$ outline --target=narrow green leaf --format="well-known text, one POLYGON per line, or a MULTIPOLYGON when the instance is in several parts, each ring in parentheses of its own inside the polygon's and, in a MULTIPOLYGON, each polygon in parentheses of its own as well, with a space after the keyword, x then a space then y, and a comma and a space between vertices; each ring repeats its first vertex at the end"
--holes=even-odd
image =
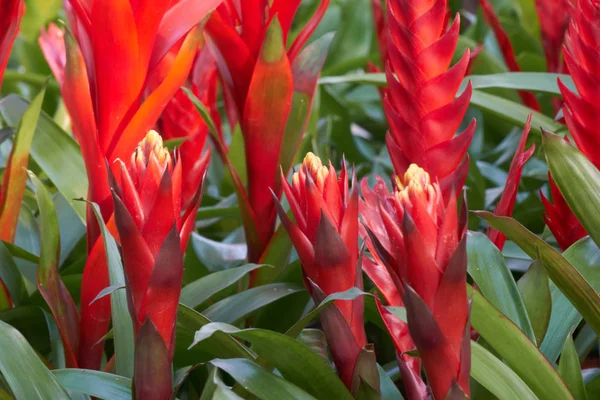
POLYGON ((36 195, 40 216, 41 246, 37 282, 39 291, 48 305, 57 323, 63 342, 67 366, 72 367, 77 366, 77 353, 79 346, 79 326, 80 322, 78 310, 59 273, 60 249, 60 235, 58 221, 53 202, 45 186, 34 174, 30 172, 30 178, 36 189, 36 195))
POLYGON ((578 332, 574 342, 580 362, 585 361, 592 350, 597 347, 598 341, 598 337, 588 324, 584 324, 582 328, 578 332))
POLYGON ((380 379, 380 383, 381 397, 382 400, 404 400, 404 398, 397 387, 384 368, 377 364, 378 371, 380 379))
POLYGON ((538 398, 516 373, 491 353, 476 342, 471 341, 471 377, 482 385, 500 400, 512 400, 516 399, 523 400, 529 399, 534 400, 538 398))
MULTIPOLYGON (((557 360, 567 336, 579 325, 582 319, 581 315, 568 299, 557 287, 554 283, 551 283, 552 311, 550 322, 545 338, 540 348, 550 361, 554 362, 557 360)), ((600 250, 596 244, 588 237, 577 242, 564 252, 563 255, 582 275, 592 286, 596 291, 600 291, 600 250)))
POLYGON ((255 272, 252 278, 252 288, 274 282, 288 264, 292 248, 292 242, 283 224, 281 224, 276 230, 264 252, 261 257, 260 262, 264 264, 268 264, 274 266, 273 268, 261 269, 255 272))
POLYGON ((254 359, 255 355, 244 345, 230 336, 218 331, 209 339, 193 347, 190 347, 194 341, 196 332, 206 325, 212 322, 196 311, 180 303, 178 310, 176 330, 176 352, 175 363, 180 366, 193 365, 200 362, 207 362, 214 358, 243 358, 254 359))
POLYGON ((518 283, 519 290, 523 298, 536 338, 536 343, 541 344, 547 331, 551 317, 552 307, 552 300, 549 283, 548 275, 543 267, 540 259, 537 259, 529 268, 527 272, 522 276, 518 283))
POLYGON ((218 322, 233 323, 242 319, 253 313, 263 307, 289 295, 305 290, 304 288, 299 286, 285 283, 274 283, 267 285, 261 286, 244 291, 222 300, 203 311, 203 314, 212 321, 218 322))
POLYGON ((507 364, 529 387, 541 400, 553 400, 572 399, 570 392, 556 371, 531 340, 511 321, 499 311, 478 292, 468 285, 468 293, 471 300, 471 317, 472 325, 507 364))
POLYGON ((8 242, 3 242, 3 244, 13 257, 26 261, 36 264, 40 263, 39 262, 39 257, 36 255, 20 247, 15 245, 8 242))
POLYGON ((49 399, 58 400, 63 399, 68 400, 70 399, 64 389, 50 371, 44 364, 23 336, 14 328, 0 320, 0 366, 0 370, 6 382, 17 399, 49 399))
MULTIPOLYGON (((129 378, 133 378, 134 364, 134 340, 133 325, 127 302, 127 297, 125 292, 116 290, 111 295, 111 310, 113 325, 113 332, 115 348, 115 362, 117 374, 129 378)), ((99 225, 104 243, 108 266, 110 282, 111 286, 125 286, 125 279, 123 267, 119 250, 113 237, 108 231, 100 213, 98 205, 90 203, 99 225)))
POLYGON ((40 92, 34 99, 28 109, 24 112, 16 133, 12 148, 4 173, 3 182, 0 188, 0 238, 5 241, 10 242, 14 242, 16 232, 21 208, 26 187, 28 162, 29 164, 30 151, 34 134, 41 110, 46 90, 45 85, 40 92))
POLYGON ((578 356, 571 335, 569 335, 565 342, 558 367, 558 371, 576 400, 587 400, 587 395, 581 371, 581 368, 578 356))
MULTIPOLYGON (((38 121, 30 151, 32 157, 58 189, 74 208, 81 220, 85 223, 86 211, 85 204, 72 201, 76 199, 86 197, 88 189, 87 175, 79 147, 72 137, 64 131, 46 114, 42 112, 38 121)), ((28 102, 15 95, 10 95, 0 101, 0 112, 5 120, 12 126, 16 126, 28 107, 28 102)))
POLYGON ((477 212, 476 214, 486 220, 490 226, 500 231, 516 244, 531 257, 535 258, 539 254, 542 260, 542 264, 549 276, 556 285, 567 297, 596 332, 600 332, 600 296, 578 271, 560 254, 548 244, 528 230, 514 219, 505 217, 497 217, 488 212, 477 212))
POLYGON ((315 399, 313 397, 296 386, 285 380, 267 371, 250 360, 244 359, 236 359, 222 360, 218 359, 210 362, 215 366, 231 375, 242 387, 262 400, 278 400, 287 399, 304 400, 315 399))
POLYGON ((199 400, 243 400, 243 398, 234 393, 230 388, 225 385, 220 377, 218 368, 214 368, 209 377, 205 385, 201 396, 199 400))
POLYGON ((4 283, 12 297, 13 303, 17 306, 22 305, 28 297, 28 295, 24 279, 9 250, 4 242, 0 242, 0 278, 4 283))
POLYGON ((482 233, 469 231, 467 243, 468 265, 468 272, 488 301, 508 317, 533 341, 535 340, 534 331, 529 320, 528 313, 511 272, 502 254, 494 244, 482 233))
POLYGON ((132 394, 131 389, 132 383, 131 379, 116 375, 98 371, 79 369, 61 369, 52 371, 52 372, 60 384, 67 389, 101 399, 110 400, 128 400, 132 399, 132 394))
POLYGON ((264 264, 247 264, 239 267, 213 273, 206 276, 185 286, 182 291, 180 302, 190 308, 194 308, 202 304, 212 296, 222 290, 237 282, 248 273, 262 267, 271 267, 264 264))
POLYGON ((241 330, 231 325, 220 323, 212 323, 204 327, 195 334, 194 345, 208 339, 217 332, 225 333, 237 338, 250 342, 253 350, 263 359, 267 361, 280 372, 285 379, 301 388, 317 398, 322 400, 333 399, 352 399, 351 395, 324 358, 300 342, 286 335, 271 331, 260 329, 251 329, 241 330))
POLYGON ((583 153, 557 135, 548 133, 543 136, 543 145, 549 169, 555 182, 559 188, 567 203, 596 244, 600 245, 600 172, 587 158, 583 153))

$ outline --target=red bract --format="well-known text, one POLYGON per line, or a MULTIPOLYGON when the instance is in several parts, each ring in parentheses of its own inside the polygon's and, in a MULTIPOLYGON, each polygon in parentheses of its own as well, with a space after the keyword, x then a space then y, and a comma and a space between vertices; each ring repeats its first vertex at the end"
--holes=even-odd
MULTIPOLYGON (((507 34, 501 24, 492 5, 486 0, 480 0, 480 3, 485 19, 494 33, 508 69, 512 72, 521 72, 522 70, 517 61, 513 47, 507 34)), ((519 95, 526 106, 540 112, 541 108, 534 94, 526 91, 518 91, 519 95)))
POLYGON ((323 64, 331 36, 327 36, 302 50, 303 46, 316 28, 327 8, 330 0, 323 0, 313 17, 288 48, 288 37, 294 16, 301 2, 297 0, 277 0, 270 2, 262 0, 249 0, 241 2, 228 1, 223 4, 207 23, 207 30, 217 50, 217 58, 230 122, 232 127, 239 123, 244 137, 245 155, 248 179, 246 192, 243 187, 237 189, 244 214, 244 224, 248 246, 248 256, 251 262, 258 261, 266 248, 273 233, 275 224, 275 214, 274 201, 269 191, 272 187, 277 194, 281 194, 278 171, 281 165, 286 173, 291 166, 306 126, 319 74, 323 64))
MULTIPOLYGON (((402 294, 407 313, 409 331, 423 363, 434 398, 444 399, 452 388, 459 388, 469 395, 470 343, 468 317, 469 311, 466 290, 466 212, 460 219, 457 208, 456 196, 453 191, 446 202, 438 183, 432 183, 428 172, 412 164, 401 180, 397 177, 394 193, 390 195, 380 187, 373 193, 368 192, 365 209, 361 210, 364 221, 372 221, 377 218, 375 224, 367 222, 372 248, 387 268, 392 279, 402 294), (373 196, 378 196, 377 205, 373 196)), ((401 351, 407 351, 408 341, 399 321, 380 308, 388 329, 398 343, 401 351)), ((423 398, 423 392, 415 392, 414 398, 423 398)))
POLYGON ((469 64, 469 50, 465 52, 458 63, 449 68, 458 40, 460 19, 457 15, 450 28, 446 29, 445 19, 447 4, 446 0, 421 1, 417 0, 388 0, 388 17, 389 33, 386 71, 388 84, 388 91, 384 105, 390 129, 387 137, 388 149, 397 175, 402 176, 412 162, 422 166, 431 174, 433 179, 441 183, 445 193, 452 189, 459 190, 464 184, 468 167, 468 161, 465 155, 475 129, 474 119, 464 132, 455 137, 456 132, 467 110, 472 90, 470 82, 459 97, 455 98, 469 64))
MULTIPOLYGON (((150 131, 134 152, 129 163, 118 160, 119 167, 113 187, 115 219, 120 241, 124 267, 128 300, 136 337, 136 351, 135 380, 136 398, 169 398, 171 390, 171 362, 174 354, 175 324, 183 275, 183 255, 190 233, 193 228, 202 193, 201 182, 194 187, 195 195, 188 207, 183 204, 182 163, 175 152, 172 156, 163 145, 161 137, 154 131, 150 131), (138 353, 148 352, 150 348, 155 350, 151 353, 154 372, 147 370, 147 366, 138 364, 138 353), (163 371, 164 375, 157 374, 156 370, 163 371)), ((202 170, 202 182, 206 170, 202 170)))
MULTIPOLYGON (((531 122, 532 114, 530 114, 527 120, 523 133, 519 142, 509 169, 508 175, 504 189, 494 212, 496 216, 510 217, 514 209, 523 167, 535 151, 535 143, 525 152, 525 148, 528 136, 531 126, 531 122)), ((497 230, 490 228, 488 234, 489 239, 496 245, 498 249, 502 250, 506 241, 506 237, 497 230)))
POLYGON ((552 72, 559 73, 563 72, 564 66, 561 58, 562 54, 561 50, 570 18, 570 10, 572 6, 570 0, 536 0, 535 3, 541 30, 542 42, 546 58, 548 72, 552 72))
MULTIPOLYGON (((276 203, 279 216, 289 234, 301 261, 307 289, 317 305, 328 295, 348 290, 353 287, 363 288, 362 276, 358 259, 358 190, 353 178, 352 190, 349 192, 347 171, 344 165, 339 177, 331 164, 328 168, 322 165, 321 159, 308 152, 299 171, 294 174, 291 186, 282 175, 283 189, 290 205, 296 224, 292 223, 280 204, 276 203)), ((341 378, 348 388, 355 391, 359 382, 356 375, 360 369, 356 368, 360 353, 367 344, 364 326, 364 300, 360 297, 350 301, 337 301, 321 315, 321 320, 333 358, 341 378)))
MULTIPOLYGON (((380 213, 380 203, 391 197, 385 182, 380 177, 376 177, 377 181, 373 189, 369 189, 367 177, 361 181, 361 190, 364 200, 360 201, 359 210, 363 223, 360 230, 360 235, 364 240, 374 261, 364 255, 362 262, 363 269, 381 293, 389 306, 403 306, 404 287, 397 267, 400 261, 398 260, 380 213)), ((409 400, 427 399, 427 389, 421 377, 421 360, 406 354, 416 348, 409 332, 408 325, 404 321, 387 310, 377 298, 378 310, 394 343, 396 349, 398 362, 401 372, 403 381, 409 400)))
MULTIPOLYGON (((122 0, 71 0, 66 2, 66 12, 72 33, 65 34, 66 53, 63 66, 63 48, 57 44, 58 29, 51 27, 47 34, 40 35, 40 45, 60 82, 63 99, 71 117, 75 137, 80 145, 89 181, 88 199, 98 204, 109 229, 114 226, 109 222, 113 211, 105 160, 112 167, 115 160, 128 158, 137 144, 156 123, 165 107, 187 79, 202 36, 199 22, 223 0, 140 1, 122 0), (149 90, 150 79, 156 73, 161 61, 174 46, 180 48, 173 63, 154 90, 149 90)), ((107 331, 110 320, 110 303, 108 297, 91 304, 92 300, 109 284, 104 248, 94 217, 88 207, 88 257, 83 276, 81 294, 81 337, 78 359, 81 367, 95 369, 99 368, 103 347, 99 342, 107 331)))
POLYGON ((24 0, 7 0, 2 2, 2 5, 0 9, 0 19, 2 23, 0 26, 0 90, 1 88, 4 74, 9 58, 12 47, 19 31, 20 22, 23 16, 25 8, 24 0))

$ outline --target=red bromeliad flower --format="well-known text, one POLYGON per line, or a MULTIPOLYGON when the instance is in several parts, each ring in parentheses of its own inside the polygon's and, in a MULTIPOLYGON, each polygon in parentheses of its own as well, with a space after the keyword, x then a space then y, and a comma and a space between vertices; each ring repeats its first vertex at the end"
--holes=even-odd
MULTIPOLYGON (((510 217, 513 213, 524 164, 528 161, 535 151, 535 143, 526 151, 525 148, 528 136, 531 126, 531 122, 532 114, 530 114, 527 120, 523 133, 519 142, 509 169, 508 175, 504 189, 494 212, 496 216, 510 217)), ((506 237, 496 229, 488 228, 488 237, 496 246, 500 250, 502 250, 506 241, 506 237)))
POLYGON ((20 22, 23 16, 25 9, 25 5, 24 0, 7 0, 2 2, 2 6, 0 9, 0 19, 3 23, 0 27, 0 88, 1 90, 4 72, 8 63, 11 49, 19 31, 20 22))
POLYGON ((171 364, 174 352, 176 316, 183 276, 183 256, 187 242, 194 225, 196 213, 202 196, 202 184, 206 170, 206 164, 202 170, 201 179, 193 189, 195 194, 187 207, 184 203, 183 182, 183 167, 177 151, 171 155, 165 147, 158 133, 150 131, 134 152, 128 165, 119 160, 113 190, 115 221, 119 236, 124 264, 128 300, 136 337, 135 389, 137 398, 168 399, 171 393, 171 364), (137 360, 145 360, 144 353, 151 353, 151 364, 137 360))
MULTIPOLYGON (((600 76, 597 71, 597 66, 594 60, 598 58, 600 51, 600 42, 598 38, 600 34, 600 8, 597 3, 589 0, 579 0, 572 9, 572 14, 563 49, 565 63, 578 91, 578 95, 567 88, 559 78, 558 83, 564 99, 563 111, 566 123, 577 146, 581 151, 596 167, 600 167, 600 156, 597 150, 600 140, 600 136, 597 132, 597 123, 600 107, 600 100, 597 95, 597 80, 600 76)), ((546 213, 544 217, 548 226, 554 235, 560 247, 564 250, 576 241, 587 234, 566 203, 560 192, 550 177, 550 187, 554 204, 551 204, 542 194, 542 198, 546 213)))
POLYGON ((439 181, 446 194, 452 189, 460 190, 463 186, 468 168, 467 150, 475 129, 474 119, 463 133, 455 137, 456 132, 467 110, 472 90, 470 82, 459 97, 455 98, 469 64, 469 53, 468 49, 456 65, 449 67, 458 40, 460 19, 458 14, 448 30, 445 23, 447 0, 388 0, 388 18, 389 32, 386 70, 388 87, 384 106, 390 128, 387 138, 388 149, 397 175, 402 176, 412 162, 422 166, 431 174, 433 181, 439 181))
MULTIPOLYGON (((137 144, 156 123, 165 107, 187 79, 202 38, 200 21, 223 0, 138 1, 126 0, 68 0, 65 5, 71 33, 65 34, 65 46, 60 45, 58 29, 52 27, 40 37, 40 45, 61 86, 63 98, 72 120, 74 135, 80 145, 89 181, 88 199, 98 204, 109 229, 114 228, 110 221, 113 209, 106 165, 115 166, 114 160, 128 158, 137 144), (175 47, 180 48, 171 66, 155 88, 150 91, 149 87, 163 59, 175 47)), ((77 358, 81 368, 97 369, 100 365, 103 347, 99 342, 106 333, 110 322, 110 300, 103 298, 91 304, 92 300, 109 284, 104 247, 94 217, 88 207, 88 257, 83 276, 81 294, 81 336, 77 358)))
MULTIPOLYGON (((517 61, 513 46, 507 34, 501 24, 492 5, 486 0, 480 0, 480 3, 485 19, 490 26, 498 43, 508 69, 512 72, 521 72, 522 70, 517 61)), ((537 111, 541 110, 539 103, 533 93, 525 91, 518 91, 519 95, 526 106, 537 111)))
MULTIPOLYGON (((363 255, 362 266, 364 271, 382 294, 388 306, 403 306, 404 287, 400 276, 397 270, 399 263, 379 211, 379 203, 391 197, 385 182, 379 177, 375 177, 377 181, 373 189, 369 189, 367 177, 361 181, 361 190, 364 200, 360 200, 359 212, 364 224, 360 229, 360 233, 374 261, 363 255)), ((427 399, 427 389, 421 377, 421 359, 412 357, 407 353, 415 349, 415 345, 410 335, 408 324, 385 308, 377 298, 378 310, 395 345, 398 363, 409 400, 427 399)))
MULTIPOLYGON (((213 15, 207 24, 207 31, 215 47, 228 115, 232 128, 239 122, 244 139, 247 174, 247 194, 243 187, 237 189, 244 214, 244 224, 248 246, 248 257, 251 262, 258 261, 268 245, 274 231, 276 216, 274 202, 269 189, 274 189, 278 196, 281 192, 278 171, 281 165, 286 173, 290 169, 297 152, 306 126, 319 74, 324 62, 331 36, 327 36, 302 50, 304 45, 319 23, 327 8, 330 0, 323 0, 312 18, 289 47, 288 39, 293 19, 300 5, 301 0, 247 0, 240 2, 230 0, 224 2, 213 15)), ((226 150, 221 149, 221 155, 226 158, 226 150)))
MULTIPOLYGON (((362 276, 359 263, 358 236, 358 190, 353 177, 353 187, 349 192, 347 171, 344 165, 339 177, 331 164, 328 168, 323 165, 320 159, 308 152, 299 171, 293 175, 291 186, 282 175, 283 190, 289 202, 296 223, 292 223, 280 204, 276 202, 279 216, 290 236, 302 264, 306 287, 317 305, 327 296, 356 287, 363 290, 362 276)), ((359 356, 367 344, 364 326, 364 301, 361 296, 351 301, 337 301, 320 315, 329 347, 341 378, 348 388, 355 392, 359 384, 357 364, 359 356)), ((372 387, 377 388, 379 383, 372 383, 372 387)))
MULTIPOLYGON (((367 191, 365 206, 361 211, 367 226, 372 248, 379 259, 385 266, 398 293, 402 295, 408 318, 408 329, 422 360, 434 398, 445 399, 450 391, 460 389, 469 395, 470 348, 469 309, 466 290, 466 213, 459 217, 455 192, 451 192, 445 201, 439 184, 433 183, 427 172, 413 164, 409 168, 402 179, 396 178, 394 193, 390 195, 381 187, 377 187, 374 192, 367 191)), ((406 345, 410 345, 400 321, 380 306, 380 311, 392 336, 401 335, 395 342, 401 342, 399 351, 407 351, 406 345)), ((423 392, 416 391, 413 398, 424 398, 423 392)))

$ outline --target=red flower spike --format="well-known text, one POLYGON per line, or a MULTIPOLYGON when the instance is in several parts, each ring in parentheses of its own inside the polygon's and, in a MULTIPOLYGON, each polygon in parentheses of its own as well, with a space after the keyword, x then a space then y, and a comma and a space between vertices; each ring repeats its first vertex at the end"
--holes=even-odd
MULTIPOLYGON (((283 189, 291 205, 296 224, 292 223, 280 204, 276 202, 279 216, 287 230, 298 253, 301 261, 307 289, 317 305, 328 295, 348 290, 353 287, 363 288, 358 253, 358 191, 354 177, 352 190, 348 191, 348 181, 345 165, 338 177, 332 166, 327 167, 323 166, 321 160, 312 153, 308 153, 298 172, 294 174, 291 185, 282 179, 283 189)), ((329 311, 322 314, 321 319, 335 363, 342 379, 351 391, 357 359, 360 351, 367 345, 363 318, 364 300, 360 297, 350 301, 336 301, 329 311)))
MULTIPOLYGON (((162 138, 152 130, 138 146, 127 166, 121 161, 120 173, 113 178, 113 193, 116 224, 121 245, 127 290, 135 333, 138 340, 136 344, 136 355, 143 350, 149 333, 144 329, 150 323, 162 341, 162 345, 155 343, 156 337, 152 339, 155 346, 164 347, 168 355, 167 360, 154 360, 153 364, 166 361, 167 365, 157 366, 157 370, 167 371, 166 376, 156 377, 157 385, 162 386, 159 382, 171 381, 170 366, 174 352, 174 330, 183 274, 183 254, 186 244, 181 239, 189 237, 188 226, 183 219, 195 214, 200 201, 199 197, 185 209, 181 207, 182 180, 176 177, 181 174, 181 162, 175 152, 172 156, 163 145, 162 138), (120 196, 136 197, 135 193, 125 194, 133 189, 142 202, 123 200, 120 196), (155 193, 148 201, 144 201, 144 193, 155 193)), ((136 360, 134 381, 145 380, 146 366, 138 365, 136 360)), ((195 189, 200 194, 201 181, 195 189)), ((153 385, 151 380, 144 385, 153 385)))
POLYGON ((564 69, 564 65, 561 59, 562 53, 561 49, 563 44, 565 34, 568 27, 571 14, 568 10, 573 6, 569 0, 536 0, 535 3, 541 30, 542 41, 547 63, 547 72, 562 73, 564 69))
MULTIPOLYGON (((200 0, 158 1, 140 0, 94 1, 68 0, 65 7, 71 33, 64 34, 64 46, 58 40, 62 34, 54 25, 40 37, 40 46, 60 84, 62 94, 73 124, 74 135, 80 146, 90 184, 88 200, 97 203, 109 228, 113 208, 106 161, 116 175, 120 175, 121 163, 114 163, 116 159, 126 160, 149 129, 154 127, 163 110, 187 79, 202 38, 201 30, 197 25, 223 0, 200 0), (160 62, 177 43, 181 43, 172 64, 160 72, 160 62), (162 77, 155 86, 150 84, 158 73, 162 77)), ((109 283, 103 246, 98 242, 99 230, 94 217, 88 207, 88 260, 83 274, 79 360, 80 368, 99 369, 103 345, 95 345, 106 333, 110 319, 110 302, 105 299, 89 304, 109 283)), ((172 175, 173 185, 181 186, 184 175, 190 189, 173 200, 177 204, 184 202, 189 213, 197 205, 193 201, 208 161, 208 153, 201 154, 203 139, 197 138, 193 150, 180 157, 188 159, 179 175, 172 175)), ((186 231, 181 235, 187 237, 193 226, 185 218, 178 226, 186 231)), ((135 198, 124 195, 124 200, 130 207, 135 198)), ((111 234, 117 234, 113 223, 111 234)), ((146 200, 139 198, 142 205, 146 200)))
MULTIPOLYGON (((513 212, 517 195, 523 167, 535 151, 535 143, 525 152, 525 148, 528 136, 531 126, 531 122, 532 114, 530 114, 525 125, 523 133, 519 142, 509 170, 504 190, 494 212, 495 216, 501 216, 510 217, 513 212)), ((498 231, 490 228, 488 231, 488 237, 496 246, 499 250, 503 249, 506 239, 506 237, 498 231)))
POLYGON ((7 309, 12 308, 12 300, 9 292, 2 280, 0 278, 0 311, 3 311, 7 309))
MULTIPOLYGON (((498 43, 506 64, 511 72, 521 72, 522 70, 517 61, 514 50, 509 38, 499 20, 492 5, 486 0, 480 0, 480 3, 485 19, 491 28, 498 43)), ((522 91, 518 91, 519 95, 526 106, 536 111, 540 111, 541 108, 534 94, 530 92, 522 91)))
POLYGON ((457 64, 449 68, 458 39, 460 19, 457 15, 450 27, 446 29, 446 0, 437 0, 429 2, 389 0, 387 18, 388 27, 386 72, 388 88, 384 101, 384 107, 390 128, 387 138, 388 149, 397 175, 403 175, 411 163, 419 164, 428 170, 434 181, 441 181, 450 176, 454 176, 451 180, 459 183, 454 189, 460 191, 467 176, 455 176, 465 170, 457 168, 465 157, 474 129, 474 122, 460 136, 454 137, 468 106, 472 90, 470 84, 459 97, 454 99, 468 67, 469 55, 468 49, 457 64))
MULTIPOLYGON (((409 337, 401 321, 391 317, 384 308, 380 306, 380 312, 396 345, 400 366, 410 369, 408 387, 419 388, 417 378, 420 372, 416 365, 406 354, 415 344, 425 368, 434 398, 446 398, 453 382, 457 382, 465 393, 469 394, 468 379, 463 378, 468 374, 469 342, 464 333, 468 326, 468 316, 469 310, 466 291, 466 244, 464 215, 459 216, 455 193, 451 191, 448 199, 444 199, 439 183, 433 183, 428 173, 413 163, 402 178, 396 177, 394 193, 389 194, 382 183, 378 183, 372 192, 364 183, 363 190, 365 201, 360 205, 367 235, 365 239, 370 251, 386 268, 390 277, 396 276, 403 286, 397 289, 407 310, 409 337)), ((414 398, 423 398, 423 390, 415 390, 414 398)), ((389 281, 385 289, 389 290, 389 281)))
POLYGON ((19 31, 20 22, 24 14, 25 8, 25 4, 24 0, 7 0, 2 2, 2 7, 0 10, 0 20, 2 21, 2 25, 0 28, 0 88, 1 90, 4 72, 8 63, 12 47, 19 31))
MULTIPOLYGON (((232 128, 239 122, 244 139, 246 166, 248 173, 247 189, 235 183, 238 196, 247 197, 244 224, 247 239, 249 261, 259 262, 268 246, 275 229, 275 202, 270 193, 271 188, 278 199, 281 195, 280 166, 287 175, 298 150, 306 127, 319 76, 332 36, 327 35, 302 49, 322 18, 330 1, 323 0, 310 20, 297 36, 292 44, 287 43, 292 22, 301 2, 296 0, 277 0, 270 2, 259 0, 241 3, 227 0, 212 16, 207 25, 207 31, 214 46, 228 115, 232 128)), ((252 285, 263 283, 258 270, 252 277, 252 285)))

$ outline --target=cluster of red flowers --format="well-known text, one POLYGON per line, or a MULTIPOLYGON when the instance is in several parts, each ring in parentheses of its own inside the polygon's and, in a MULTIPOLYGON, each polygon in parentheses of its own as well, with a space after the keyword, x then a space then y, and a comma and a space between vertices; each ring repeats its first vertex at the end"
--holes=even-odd
MULTIPOLYGON (((69 31, 52 25, 40 35, 40 46, 60 86, 82 154, 89 182, 88 200, 98 205, 104 222, 120 244, 137 353, 150 346, 156 350, 156 371, 146 374, 145 366, 136 364, 135 387, 138 398, 167 398, 171 395, 176 316, 183 276, 183 256, 202 196, 203 184, 211 155, 208 136, 234 179, 243 217, 250 262, 261 262, 275 233, 277 214, 299 254, 306 288, 316 305, 332 294, 363 287, 363 270, 386 302, 376 299, 378 311, 394 343, 407 394, 410 399, 447 398, 460 393, 469 396, 470 332, 466 277, 466 204, 460 200, 469 167, 468 149, 476 127, 474 119, 462 133, 456 134, 470 104, 472 84, 458 93, 469 66, 469 50, 452 66, 459 34, 460 16, 449 22, 447 0, 393 0, 373 2, 388 88, 382 97, 389 128, 386 143, 394 168, 391 191, 380 177, 372 189, 366 179, 359 184, 344 164, 340 173, 309 152, 289 184, 287 178, 302 139, 331 35, 305 45, 324 15, 330 1, 324 0, 293 41, 288 37, 301 0, 135 0, 65 0, 69 31), (247 182, 244 186, 229 157, 216 104, 220 86, 230 127, 240 126, 244 141, 247 182), (183 86, 208 107, 215 129, 202 118, 183 86), (162 140, 183 139, 183 144, 171 153, 162 140), (283 193, 290 206, 293 222, 280 203, 283 193), (399 305, 406 309, 406 321, 394 311, 399 305), (368 253, 360 254, 359 239, 364 240, 368 253), (148 380, 159 371, 162 379, 148 380), (427 386, 420 374, 425 367, 427 386)), ((594 90, 599 77, 594 64, 600 49, 598 7, 590 0, 580 0, 574 8, 573 19, 545 19, 542 28, 549 71, 569 70, 580 94, 576 95, 561 84, 565 120, 577 146, 600 169, 595 127, 600 101, 594 90), (563 66, 556 49, 566 31, 563 66)), ((87 220, 88 257, 82 281, 80 310, 69 323, 80 335, 70 336, 65 351, 68 367, 99 369, 111 316, 110 297, 96 298, 110 284, 105 249, 91 205, 87 220)), ((355 394, 361 384, 379 385, 367 371, 376 370, 364 326, 364 297, 337 301, 321 314, 321 323, 341 380, 355 394)), ((547 223, 563 249, 586 234, 551 180, 554 205, 544 197, 547 223)), ((519 144, 496 215, 511 215, 523 167, 536 148, 525 149, 529 122, 519 144)), ((23 13, 24 1, 9 1, 1 8, 0 78, 23 13)), ((511 45, 490 4, 482 0, 483 10, 512 69, 519 70, 511 45)), ((13 241, 15 232, 1 215, 2 240, 13 241)), ((532 93, 520 93, 524 103, 539 111, 539 105, 532 93)), ((506 238, 490 229, 489 237, 500 250, 506 238)), ((0 300, 10 304, 10 295, 0 280, 0 300)), ((542 11, 547 0, 536 2, 542 11)))

